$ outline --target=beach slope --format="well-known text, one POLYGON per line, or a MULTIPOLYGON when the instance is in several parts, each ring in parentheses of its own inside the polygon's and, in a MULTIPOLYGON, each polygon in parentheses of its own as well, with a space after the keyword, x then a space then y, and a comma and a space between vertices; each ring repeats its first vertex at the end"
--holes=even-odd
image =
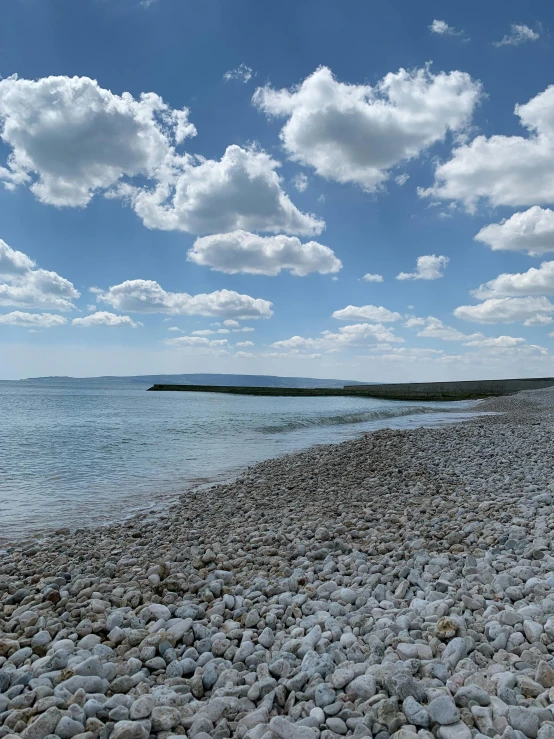
POLYGON ((14 544, 0 557, 0 736, 136 739, 160 736, 321 739, 344 736, 408 739, 465 739, 500 736, 509 739, 551 739, 554 735, 554 564, 551 532, 554 525, 554 390, 547 389, 483 402, 483 409, 498 413, 440 429, 383 430, 337 445, 320 447, 253 466, 232 483, 188 493, 157 520, 133 519, 126 523, 70 532, 62 528, 40 540, 14 544))

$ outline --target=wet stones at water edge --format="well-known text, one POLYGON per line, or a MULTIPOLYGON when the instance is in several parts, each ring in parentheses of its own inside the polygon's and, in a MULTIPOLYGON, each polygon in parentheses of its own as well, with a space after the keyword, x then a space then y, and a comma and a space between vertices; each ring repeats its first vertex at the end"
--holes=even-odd
POLYGON ((36 541, 14 544, 0 558, 0 739, 17 735, 26 739, 171 739, 175 737, 261 739, 328 739, 345 736, 396 739, 554 739, 554 484, 552 392, 493 401, 493 408, 508 413, 442 429, 422 429, 406 432, 380 431, 340 445, 323 447, 254 466, 233 483, 187 495, 156 522, 138 519, 101 529, 61 530, 36 541))

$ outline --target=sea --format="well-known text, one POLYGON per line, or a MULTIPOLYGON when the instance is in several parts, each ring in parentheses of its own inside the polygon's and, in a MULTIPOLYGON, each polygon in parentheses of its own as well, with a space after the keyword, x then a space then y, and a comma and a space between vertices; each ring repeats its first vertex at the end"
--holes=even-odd
POLYGON ((151 382, 132 379, 51 379, 0 382, 0 542, 30 538, 58 528, 103 525, 135 515, 156 516, 171 501, 197 486, 231 479, 246 467, 260 461, 321 444, 336 443, 379 428, 411 429, 420 426, 435 426, 463 420, 476 412, 475 402, 416 403, 352 397, 262 397, 204 393, 146 392, 151 382))

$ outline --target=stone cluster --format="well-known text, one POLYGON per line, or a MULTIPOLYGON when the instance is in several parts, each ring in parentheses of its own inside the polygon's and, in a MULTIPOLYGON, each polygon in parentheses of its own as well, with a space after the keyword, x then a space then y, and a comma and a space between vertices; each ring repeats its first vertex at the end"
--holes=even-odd
POLYGON ((554 456, 554 391, 539 391, 483 404, 502 413, 439 429, 382 430, 339 445, 320 447, 253 466, 232 483, 188 492, 159 518, 73 531, 62 529, 35 540, 12 543, 0 556, 0 739, 16 735, 28 739, 167 739, 178 736, 200 739, 327 739, 346 736, 391 739, 554 739, 554 456))

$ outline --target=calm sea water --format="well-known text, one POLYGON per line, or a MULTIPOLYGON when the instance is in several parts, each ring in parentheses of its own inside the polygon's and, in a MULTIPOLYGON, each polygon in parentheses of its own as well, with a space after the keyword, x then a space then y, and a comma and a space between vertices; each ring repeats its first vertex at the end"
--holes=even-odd
POLYGON ((199 483, 228 478, 251 463, 318 444, 339 442, 379 427, 408 428, 452 422, 466 417, 452 412, 454 408, 470 411, 472 403, 429 403, 424 406, 401 402, 341 397, 304 398, 258 397, 170 392, 155 393, 145 392, 150 383, 96 380, 0 382, 0 540, 26 537, 52 527, 103 524, 138 512, 162 510, 164 501, 199 483))

